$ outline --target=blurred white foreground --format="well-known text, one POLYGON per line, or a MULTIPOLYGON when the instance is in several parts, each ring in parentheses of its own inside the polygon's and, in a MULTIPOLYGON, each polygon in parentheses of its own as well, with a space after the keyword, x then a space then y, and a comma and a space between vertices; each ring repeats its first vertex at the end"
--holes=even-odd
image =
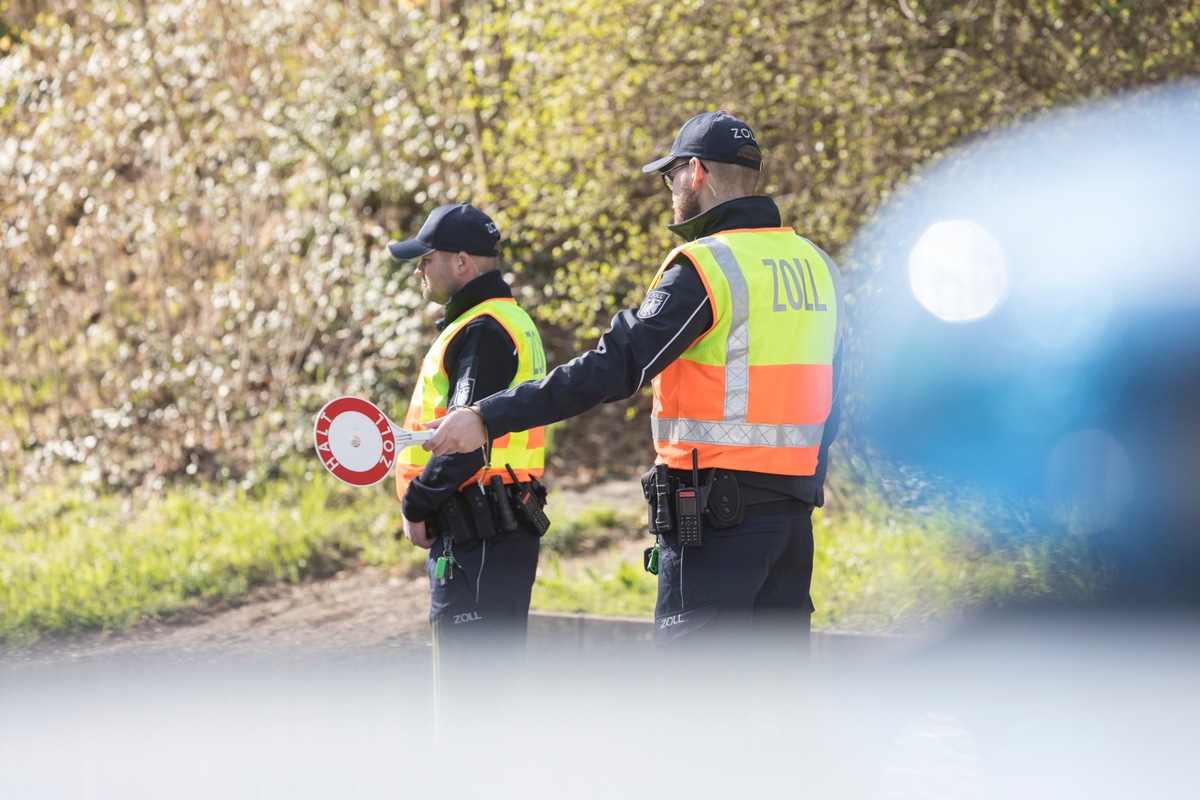
POLYGON ((0 784, 5 798, 474 798, 719 798, 746 797, 929 798, 1193 797, 1200 774, 1194 755, 1194 733, 1200 721, 1200 628, 1194 621, 1080 616, 983 619, 905 647, 829 654, 805 668, 769 652, 689 660, 688 674, 641 643, 590 655, 542 652, 525 673, 479 698, 444 686, 437 740, 428 655, 302 662, 209 664, 108 662, 11 672, 0 676, 0 784))

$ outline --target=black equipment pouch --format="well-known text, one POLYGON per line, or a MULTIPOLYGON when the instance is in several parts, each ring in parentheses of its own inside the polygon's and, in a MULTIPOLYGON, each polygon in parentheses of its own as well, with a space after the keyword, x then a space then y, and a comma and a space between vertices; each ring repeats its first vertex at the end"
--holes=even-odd
POLYGON ((746 506, 739 482, 735 474, 723 469, 714 469, 710 477, 711 488, 708 493, 707 502, 707 514, 710 525, 715 529, 720 530, 734 527, 744 522, 746 506))
MULTIPOLYGON (((436 512, 434 516, 432 516, 425 521, 426 535, 431 539, 436 539, 442 532, 438 524, 436 512)), ((404 528, 400 527, 396 531, 396 536, 397 540, 405 538, 404 528)))
POLYGON ((675 530, 674 509, 676 503, 675 492, 680 482, 670 477, 666 464, 658 464, 641 476, 641 482, 648 509, 647 529, 651 534, 667 534, 675 530))
POLYGON ((654 491, 654 470, 652 469, 641 476, 640 480, 648 510, 647 528, 650 533, 657 533, 657 529, 655 524, 656 510, 656 495, 654 491))
POLYGON ((497 530, 489 502, 482 488, 477 484, 473 483, 459 491, 458 495, 464 499, 476 536, 481 540, 486 541, 495 537, 497 530))
POLYGON ((435 512, 433 517, 437 531, 443 535, 449 535, 454 543, 462 545, 468 544, 476 538, 474 529, 470 519, 470 512, 466 502, 459 493, 455 492, 440 505, 435 512))
POLYGON ((490 478, 489 487, 489 492, 498 515, 500 532, 511 533, 518 529, 520 524, 515 515, 514 510, 515 503, 509 490, 503 482, 501 476, 495 474, 490 478))
POLYGON ((655 499, 654 518, 654 531, 661 533, 669 532, 674 529, 674 521, 672 515, 673 492, 671 491, 672 485, 667 464, 656 464, 652 470, 655 499))

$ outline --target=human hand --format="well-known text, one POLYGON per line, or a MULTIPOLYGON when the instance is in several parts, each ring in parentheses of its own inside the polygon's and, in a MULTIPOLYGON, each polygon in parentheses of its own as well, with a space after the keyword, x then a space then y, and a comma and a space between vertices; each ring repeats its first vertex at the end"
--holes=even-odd
POLYGON ((424 424, 424 428, 435 430, 434 437, 423 444, 424 449, 438 456, 457 453, 471 452, 483 448, 487 442, 487 433, 482 418, 477 411, 465 408, 458 408, 442 418, 424 424))
POLYGON ((403 521, 403 526, 406 536, 411 543, 416 546, 428 550, 433 545, 435 538, 429 535, 425 522, 417 522, 404 518, 403 521))

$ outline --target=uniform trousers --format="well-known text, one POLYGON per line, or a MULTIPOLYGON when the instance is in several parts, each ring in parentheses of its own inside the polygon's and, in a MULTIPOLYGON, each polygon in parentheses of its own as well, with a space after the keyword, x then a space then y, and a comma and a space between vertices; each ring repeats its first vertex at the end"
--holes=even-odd
POLYGON ((437 558, 445 556, 445 540, 438 536, 428 555, 427 568, 431 584, 430 620, 432 629, 434 667, 440 735, 450 741, 490 715, 502 716, 508 700, 495 687, 510 685, 525 672, 525 649, 530 599, 538 563, 540 538, 524 526, 511 533, 500 533, 489 540, 450 545, 454 561, 443 581, 435 576, 437 558))
POLYGON ((445 555, 445 538, 439 535, 429 552, 426 565, 431 587, 430 620, 442 645, 451 649, 460 642, 523 648, 527 627, 531 591, 536 575, 541 540, 524 525, 511 533, 502 533, 486 541, 477 540, 466 544, 451 544, 450 548, 454 561, 444 581, 435 576, 436 561, 445 555))
POLYGON ((655 643, 675 647, 684 642, 720 644, 789 641, 807 646, 813 607, 810 594, 814 547, 812 520, 813 506, 800 500, 782 500, 747 506, 746 518, 737 526, 723 530, 705 527, 701 546, 680 547, 674 532, 660 536, 659 575, 655 622, 655 643))
POLYGON ((431 588, 430 618, 436 657, 440 666, 441 677, 452 682, 477 678, 481 663, 488 663, 488 671, 496 674, 506 669, 518 669, 524 656, 530 599, 538 563, 540 538, 523 525, 514 532, 498 534, 487 541, 478 540, 465 544, 450 544, 453 563, 447 570, 445 580, 435 577, 436 561, 446 554, 444 537, 438 536, 427 557, 427 567, 431 588))

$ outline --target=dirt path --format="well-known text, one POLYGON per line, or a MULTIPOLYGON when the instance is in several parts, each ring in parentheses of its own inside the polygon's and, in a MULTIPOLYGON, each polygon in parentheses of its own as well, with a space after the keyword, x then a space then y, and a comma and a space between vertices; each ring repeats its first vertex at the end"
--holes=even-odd
POLYGON ((198 618, 166 623, 146 623, 124 633, 102 633, 45 639, 26 649, 0 653, 0 671, 83 661, 146 657, 174 662, 200 662, 234 660, 284 660, 325 658, 339 653, 343 658, 390 649, 416 650, 428 647, 428 583, 423 576, 402 575, 373 567, 343 571, 329 579, 256 590, 233 603, 198 618))
MULTIPOLYGON (((382 651, 417 651, 429 648, 428 581, 423 575, 370 567, 339 572, 329 579, 259 589, 206 614, 182 618, 168 623, 145 623, 129 631, 48 638, 22 650, 0 650, 0 672, 58 664, 129 658, 151 658, 173 662, 341 659, 379 655, 382 651)), ((613 481, 582 491, 561 491, 552 498, 554 505, 564 508, 610 504, 629 509, 642 502, 637 482, 613 481)), ((564 572, 572 572, 574 566, 564 559, 564 572)))

